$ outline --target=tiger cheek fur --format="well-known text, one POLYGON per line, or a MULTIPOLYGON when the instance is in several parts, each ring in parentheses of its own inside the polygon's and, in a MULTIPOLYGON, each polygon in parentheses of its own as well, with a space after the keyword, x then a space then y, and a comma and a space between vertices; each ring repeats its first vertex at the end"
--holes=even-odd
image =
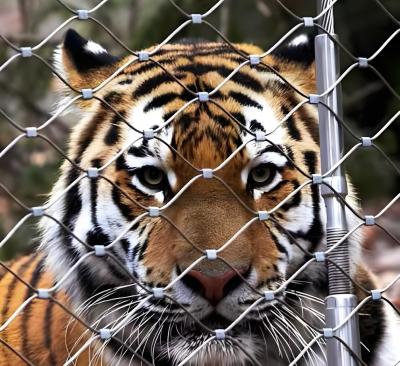
MULTIPOLYGON (((83 169, 98 168, 99 177, 79 179, 82 172, 67 161, 62 165, 60 178, 53 189, 49 213, 75 235, 69 235, 55 220, 44 218, 41 224, 43 254, 16 261, 11 268, 38 288, 45 288, 62 279, 58 299, 68 302, 76 313, 98 328, 123 326, 117 335, 154 364, 176 366, 211 337, 187 312, 211 329, 225 329, 256 301, 260 302, 230 332, 238 344, 227 339, 210 342, 198 352, 190 365, 243 366, 253 363, 248 354, 264 365, 285 366, 317 334, 304 320, 317 327, 323 327, 323 301, 327 291, 326 268, 315 263, 285 286, 273 301, 260 301, 261 294, 278 288, 309 258, 294 243, 311 252, 324 249, 325 210, 318 186, 310 185, 299 188, 311 175, 319 172, 318 126, 315 107, 307 104, 290 113, 303 99, 268 67, 247 65, 231 74, 245 60, 224 43, 166 44, 152 57, 169 71, 171 75, 152 62, 132 62, 95 94, 101 99, 81 100, 77 103, 84 118, 72 129, 68 157, 83 169), (176 112, 201 92, 214 90, 230 73, 232 77, 212 94, 210 102, 192 102, 180 113, 176 112), (81 259, 89 250, 75 236, 92 246, 107 246, 108 257, 81 259), (147 298, 154 288, 164 288, 164 299, 147 298), (146 215, 147 207, 164 207, 157 216, 146 215), (269 141, 255 142, 252 134, 267 133, 269 141), (154 138, 143 138, 142 130, 159 129, 154 138), (213 179, 198 176, 206 172, 194 169, 215 169, 213 179), (257 219, 258 211, 272 211, 266 221, 257 219)), ((62 316, 51 301, 47 306, 30 305, 22 322, 14 321, 3 335, 35 362, 45 366, 61 364, 90 337, 79 324, 70 332, 68 316, 62 316), (29 337, 31 319, 43 319, 45 339, 29 337)), ((75 89, 94 88, 133 58, 115 58, 99 46, 94 46, 73 31, 68 31, 63 45, 56 53, 56 67, 75 89)), ((261 59, 306 95, 315 91, 315 71, 307 54, 313 46, 306 42, 293 45, 261 59)), ((360 318, 361 339, 369 350, 362 355, 371 366, 394 365, 382 360, 383 344, 395 344, 398 331, 391 329, 383 303, 375 303, 366 310, 370 315, 360 318)), ((110 340, 103 349, 97 341, 77 359, 80 364, 130 365, 135 354, 110 340)), ((0 288, 4 288, 9 302, 0 300, 3 323, 30 294, 8 275, 0 274, 0 288)), ((374 286, 358 255, 361 238, 351 237, 353 268, 351 275, 367 286, 374 286)), ((323 344, 319 343, 304 359, 304 363, 323 364, 323 344)), ((20 365, 20 360, 2 347, 0 351, 0 364, 20 365)), ((260 49, 248 44, 236 44, 237 48, 247 55, 263 53, 260 49)), ((64 87, 66 100, 72 97, 64 87)))

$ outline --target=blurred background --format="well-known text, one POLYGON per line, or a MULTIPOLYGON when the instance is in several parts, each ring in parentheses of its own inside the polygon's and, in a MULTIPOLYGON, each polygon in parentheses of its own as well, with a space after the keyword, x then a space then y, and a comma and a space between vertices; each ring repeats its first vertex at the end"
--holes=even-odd
MULTIPOLYGON (((53 87, 51 71, 34 58, 19 58, 0 73, 0 109, 23 126, 39 126, 50 117, 58 99, 53 87)), ((111 0, 92 15, 106 26, 131 49, 141 49, 160 42, 186 19, 166 0, 111 0)), ((42 140, 23 139, 0 160, 0 182, 28 206, 42 205, 55 180, 62 157, 42 140)), ((266 50, 298 22, 287 13, 273 0, 228 0, 208 19, 233 42, 251 42, 266 50)), ((374 73, 367 69, 355 69, 343 82, 343 103, 345 120, 359 136, 372 136, 399 110, 400 102, 374 73)), ((399 26, 399 21, 391 18, 372 0, 339 1, 335 6, 335 27, 342 43, 356 56, 365 57, 372 55, 399 26)), ((0 33, 19 47, 36 45, 72 15, 55 0, 1 0, 0 5, 0 33)), ((345 164, 361 199, 361 205, 365 214, 377 214, 400 190, 400 175, 374 149, 363 149, 355 153, 345 164)), ((374 226, 365 230, 364 255, 369 267, 378 275, 380 284, 385 284, 400 271, 400 250, 396 242, 374 226)), ((100 43, 116 55, 125 55, 124 50, 95 22, 75 20, 53 37, 36 52, 51 62, 53 50, 60 43, 67 28, 75 28, 84 36, 100 43)), ((372 62, 396 92, 400 93, 400 34, 372 62)), ((38 242, 34 220, 28 220, 0 251, 0 259, 6 260, 33 249, 38 242)), ((26 213, 0 189, 0 241, 26 213)), ((389 129, 376 142, 400 169, 400 123, 396 120, 389 129)), ((79 121, 72 115, 58 117, 43 133, 64 150, 71 127, 79 121)), ((400 238, 400 200, 379 221, 396 236, 400 238)), ((204 24, 188 26, 176 38, 195 37, 218 41, 218 36, 204 24)), ((315 2, 310 0, 283 0, 284 4, 299 16, 316 15, 315 2)), ((178 4, 191 13, 202 13, 209 9, 216 0, 177 0, 178 4)), ((0 113, 0 151, 19 134, 0 113)), ((100 0, 63 0, 73 9, 88 9, 94 7, 100 0)), ((400 2, 396 0, 381 1, 396 19, 400 19, 400 2)), ((0 65, 16 53, 0 40, 0 65)), ((395 286, 388 295, 400 305, 400 286, 395 286)), ((341 71, 345 70, 353 61, 341 51, 341 71)), ((346 134, 346 149, 350 148, 356 141, 346 134)))

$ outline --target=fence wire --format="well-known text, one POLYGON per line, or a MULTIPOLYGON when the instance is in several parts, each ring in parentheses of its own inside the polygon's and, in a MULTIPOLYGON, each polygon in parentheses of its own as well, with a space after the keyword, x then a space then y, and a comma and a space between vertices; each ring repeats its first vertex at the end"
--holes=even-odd
MULTIPOLYGON (((383 287, 370 290, 354 280, 330 258, 330 254, 354 234, 366 226, 376 226, 400 245, 400 240, 378 221, 400 198, 400 192, 379 212, 374 215, 365 215, 348 203, 324 178, 330 177, 332 173, 359 150, 375 148, 390 165, 396 174, 400 175, 400 169, 375 142, 396 122, 400 114, 400 109, 373 136, 358 136, 332 108, 321 100, 324 96, 330 95, 337 86, 356 69, 370 69, 383 82, 396 99, 400 101, 400 95, 371 63, 400 32, 398 27, 370 57, 356 57, 332 33, 333 23, 326 22, 318 23, 340 0, 327 1, 323 10, 314 16, 301 17, 294 13, 279 0, 274 1, 297 23, 262 54, 249 56, 240 50, 206 18, 223 6, 224 0, 218 1, 204 14, 191 14, 172 0, 167 0, 182 16, 185 20, 150 52, 136 52, 132 50, 95 17, 96 11, 105 6, 112 0, 103 0, 91 9, 75 9, 60 0, 55 1, 72 15, 38 43, 29 47, 19 47, 2 35, 1 39, 15 53, 0 66, 0 72, 6 73, 8 66, 20 58, 35 58, 41 63, 75 94, 66 104, 45 121, 29 127, 24 127, 0 108, 0 114, 20 133, 0 151, 0 159, 6 159, 8 152, 25 139, 41 139, 80 173, 65 189, 47 203, 37 207, 29 207, 0 182, 0 188, 16 203, 24 209, 26 213, 5 236, 0 242, 0 248, 6 245, 20 227, 30 220, 44 216, 57 223, 64 232, 84 246, 87 250, 55 285, 49 288, 36 288, 12 270, 6 262, 0 262, 0 266, 31 290, 31 294, 5 322, 0 325, 0 342, 28 365, 34 365, 27 357, 1 337, 2 332, 36 299, 52 302, 88 330, 89 336, 82 346, 69 356, 64 365, 74 364, 81 354, 95 342, 102 342, 105 346, 112 340, 131 353, 143 364, 150 365, 155 364, 141 356, 140 352, 117 335, 131 317, 150 301, 168 300, 181 309, 210 336, 178 365, 187 364, 203 348, 215 340, 231 340, 256 366, 261 364, 246 348, 231 335, 231 331, 260 303, 281 301, 280 297, 293 282, 314 263, 324 266, 333 265, 359 290, 366 296, 345 319, 329 333, 326 328, 318 328, 304 320, 313 333, 311 341, 292 357, 289 365, 295 365, 307 355, 315 344, 324 339, 334 338, 345 346, 359 365, 367 365, 335 332, 361 311, 368 304, 375 301, 385 301, 400 317, 400 312, 384 294, 400 279, 400 274, 383 287), (131 129, 141 134, 141 137, 128 142, 115 156, 102 166, 85 169, 71 159, 44 131, 66 110, 78 100, 95 99, 112 112, 131 129), (140 302, 121 320, 109 327, 100 329, 86 321, 81 315, 54 296, 79 265, 92 257, 113 261, 141 290, 143 295, 140 302), (62 31, 75 20, 91 22, 99 26, 129 54, 133 57, 94 88, 80 90, 74 87, 50 64, 37 52, 57 34, 62 31), (152 130, 138 130, 106 100, 98 96, 98 92, 131 65, 140 62, 154 63, 193 97, 160 126, 152 130), (154 139, 164 144, 197 173, 162 207, 146 207, 105 176, 102 172, 138 141, 143 139, 154 139), (168 222, 199 255, 198 259, 190 265, 164 288, 150 288, 140 282, 111 250, 134 226, 148 217, 158 217, 168 222), (117 238, 107 245, 90 245, 80 238, 63 223, 48 213, 48 209, 55 204, 82 181, 95 179, 103 180, 144 211, 125 227, 117 238), (201 262, 217 258, 228 267, 254 292, 256 299, 226 329, 211 329, 199 319, 188 311, 185 306, 168 294, 168 290, 201 262), (197 181, 202 179, 213 179, 219 181, 225 188, 252 216, 234 235, 217 249, 202 250, 163 212, 170 207, 197 181), (191 105, 201 103, 212 103, 244 130, 253 137, 232 152, 230 156, 216 168, 210 169, 195 166, 157 135, 191 105), (239 196, 217 173, 251 142, 268 143, 283 154, 302 175, 307 179, 274 207, 264 211, 254 211, 239 196), (232 265, 219 255, 239 236, 256 222, 270 220, 282 230, 299 249, 307 256, 308 260, 274 290, 260 292, 232 265), (292 115, 306 104, 321 105, 333 114, 338 122, 354 140, 354 144, 330 170, 321 175, 315 174, 311 175, 303 171, 282 148, 268 138, 277 130, 283 127, 292 115), (167 44, 174 40, 184 28, 203 23, 244 60, 214 89, 207 92, 197 92, 189 88, 153 57, 167 44), (279 79, 298 94, 303 99, 283 117, 277 126, 263 134, 254 133, 212 97, 243 68, 249 65, 255 65, 275 74, 279 79), (323 93, 308 95, 302 92, 275 69, 263 61, 264 57, 272 53, 298 31, 306 28, 312 28, 329 37, 353 62, 323 93), (332 191, 336 197, 356 218, 357 224, 328 249, 321 252, 309 252, 274 217, 274 213, 306 187, 312 185, 323 185, 332 191)), ((379 6, 396 26, 400 26, 400 21, 377 0, 371 0, 379 6)))

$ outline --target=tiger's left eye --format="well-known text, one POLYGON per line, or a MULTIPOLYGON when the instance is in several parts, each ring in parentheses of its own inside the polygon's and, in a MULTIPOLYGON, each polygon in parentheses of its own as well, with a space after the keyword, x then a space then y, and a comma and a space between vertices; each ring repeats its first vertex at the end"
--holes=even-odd
POLYGON ((260 164, 251 170, 249 174, 248 182, 250 186, 255 187, 259 187, 264 186, 269 183, 272 179, 274 175, 275 172, 273 167, 269 164, 260 164))

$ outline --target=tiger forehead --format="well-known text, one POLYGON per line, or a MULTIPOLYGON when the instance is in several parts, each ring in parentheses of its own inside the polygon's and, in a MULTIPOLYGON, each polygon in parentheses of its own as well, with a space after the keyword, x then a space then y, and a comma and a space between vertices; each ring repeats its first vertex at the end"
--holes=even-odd
MULTIPOLYGON (((156 128, 169 120, 170 137, 168 143, 191 161, 220 163, 242 144, 242 138, 246 133, 246 124, 252 129, 263 129, 255 114, 265 113, 265 94, 271 87, 268 78, 260 73, 261 67, 247 65, 238 68, 246 59, 227 45, 216 43, 202 43, 187 45, 171 45, 158 51, 152 58, 155 62, 150 61, 132 64, 118 80, 118 84, 123 85, 131 101, 128 117, 131 123, 140 130, 156 128), (209 92, 209 102, 194 101, 199 92, 209 92)), ((241 53, 246 54, 261 53, 260 49, 250 45, 237 45, 241 53)))
MULTIPOLYGON (((118 111, 119 115, 105 107, 100 109, 91 123, 103 125, 96 130, 102 132, 98 151, 101 147, 101 140, 108 146, 123 147, 128 141, 138 141, 132 151, 133 156, 150 157, 152 162, 160 161, 170 165, 171 159, 176 159, 176 154, 172 153, 174 149, 197 168, 215 168, 233 154, 230 163, 242 166, 259 155, 259 148, 249 141, 259 131, 265 133, 274 144, 283 146, 303 143, 317 149, 315 114, 307 105, 288 115, 300 102, 299 96, 287 85, 265 66, 257 65, 241 65, 246 59, 228 46, 216 42, 187 45, 170 45, 157 51, 151 60, 133 63, 102 90, 102 97, 118 111), (157 129, 157 136, 164 142, 156 141, 144 144, 142 130, 157 129), (209 92, 209 101, 198 101, 198 92, 209 92), (112 124, 101 123, 107 120, 112 124)), ((291 76, 299 85, 312 87, 309 75, 304 68, 296 67, 289 62, 268 54, 262 61, 276 70, 291 76)), ((235 45, 244 54, 261 54, 261 50, 251 45, 235 45)), ((119 61, 121 66, 132 60, 130 56, 119 61)))

